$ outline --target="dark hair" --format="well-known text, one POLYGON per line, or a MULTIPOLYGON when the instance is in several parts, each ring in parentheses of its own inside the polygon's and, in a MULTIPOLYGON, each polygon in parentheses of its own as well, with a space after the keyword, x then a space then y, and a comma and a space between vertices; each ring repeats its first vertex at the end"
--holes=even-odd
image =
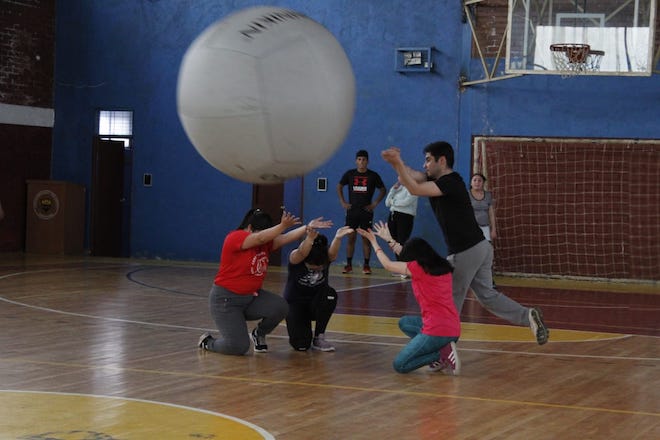
POLYGON ((399 256, 402 261, 416 261, 423 269, 427 274, 438 276, 450 273, 454 270, 450 262, 438 254, 428 242, 422 238, 414 237, 405 242, 399 256))
POLYGON ((367 159, 369 159, 369 155, 367 151, 363 149, 362 149, 358 151, 357 151, 356 155, 356 159, 359 157, 364 157, 367 159))
POLYGON ((320 265, 324 266, 329 263, 328 250, 328 240, 326 236, 319 234, 315 239, 312 246, 310 252, 304 261, 309 264, 316 265, 320 265))
POLYGON ((443 141, 439 141, 427 145, 422 152, 428 153, 434 157, 436 161, 441 157, 444 156, 448 167, 453 169, 454 163, 454 152, 452 146, 448 143, 443 141))
POLYGON ((259 231, 267 229, 273 226, 273 221, 270 215, 258 208, 252 208, 247 212, 237 230, 244 229, 249 225, 251 225, 253 231, 259 231))
POLYGON ((481 177, 484 182, 488 179, 481 173, 475 173, 471 176, 473 177, 477 176, 481 177))

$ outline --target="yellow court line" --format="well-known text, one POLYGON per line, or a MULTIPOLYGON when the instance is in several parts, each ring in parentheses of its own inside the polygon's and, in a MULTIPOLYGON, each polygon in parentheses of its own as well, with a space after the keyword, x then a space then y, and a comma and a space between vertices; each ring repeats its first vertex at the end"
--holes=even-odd
POLYGON ((595 291, 602 292, 627 293, 640 294, 660 294, 660 282, 627 281, 607 280, 592 280, 574 279, 566 277, 560 278, 547 278, 516 276, 501 276, 495 276, 495 282, 500 286, 539 288, 566 290, 595 291))
MULTIPOLYGON (((349 333, 374 336, 401 337, 405 338, 398 326, 399 318, 362 315, 334 314, 326 330, 339 333, 349 333)), ((536 342, 528 327, 492 324, 472 323, 462 322, 461 327, 461 341, 496 342, 536 342)), ((580 342, 618 339, 629 336, 622 334, 559 329, 551 329, 550 342, 580 342)))
POLYGON ((88 433, 100 438, 121 438, 127 433, 140 438, 150 438, 167 433, 168 438, 214 438, 218 435, 249 440, 274 439, 272 435, 258 426, 231 416, 179 405, 130 398, 72 393, 0 390, 0 406, 3 410, 0 414, 0 424, 3 436, 10 438, 39 438, 47 434, 49 438, 68 438, 73 434, 88 433))

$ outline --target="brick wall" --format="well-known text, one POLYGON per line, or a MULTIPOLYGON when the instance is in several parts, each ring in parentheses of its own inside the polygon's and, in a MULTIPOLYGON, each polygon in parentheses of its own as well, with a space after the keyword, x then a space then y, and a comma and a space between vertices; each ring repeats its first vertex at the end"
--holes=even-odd
MULTIPOLYGON (((494 58, 497 54, 498 49, 504 35, 506 29, 508 17, 508 0, 490 0, 479 3, 474 6, 476 13, 475 31, 484 56, 488 58, 494 58)), ((476 48, 473 43, 473 56, 477 58, 476 48)), ((504 58, 506 47, 503 47, 501 55, 502 59, 504 58)))
POLYGON ((54 60, 55 0, 0 0, 0 71, 0 103, 52 108, 53 104, 53 82, 54 60))
MULTIPOLYGON (((55 0, 0 0, 0 103, 30 107, 53 108, 53 87, 55 47, 55 0)), ((0 113, 0 200, 5 212, 5 219, 0 222, 0 251, 20 251, 25 247, 26 179, 50 179, 52 139, 52 128, 9 124, 4 122, 0 113)))

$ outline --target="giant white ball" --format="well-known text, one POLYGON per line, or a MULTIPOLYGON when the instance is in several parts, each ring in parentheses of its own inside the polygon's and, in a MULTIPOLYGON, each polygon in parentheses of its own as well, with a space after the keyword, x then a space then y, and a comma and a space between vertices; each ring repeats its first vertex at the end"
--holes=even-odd
POLYGON ((186 134, 200 155, 215 168, 238 180, 254 183, 275 183, 304 174, 319 166, 332 156, 344 140, 352 122, 355 105, 355 80, 350 63, 344 51, 333 35, 322 25, 300 13, 277 7, 254 7, 237 12, 213 24, 199 35, 185 53, 180 67, 177 89, 178 113, 186 134))

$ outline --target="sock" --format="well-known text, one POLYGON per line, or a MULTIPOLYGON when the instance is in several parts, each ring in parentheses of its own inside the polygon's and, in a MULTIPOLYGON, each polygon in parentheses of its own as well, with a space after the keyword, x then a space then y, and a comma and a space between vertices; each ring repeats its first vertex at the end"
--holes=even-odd
POLYGON ((352 266, 352 256, 351 258, 347 258, 347 264, 348 266, 352 266))
POLYGON ((369 262, 370 260, 369 258, 365 258, 364 260, 364 264, 365 266, 369 266, 369 262))

